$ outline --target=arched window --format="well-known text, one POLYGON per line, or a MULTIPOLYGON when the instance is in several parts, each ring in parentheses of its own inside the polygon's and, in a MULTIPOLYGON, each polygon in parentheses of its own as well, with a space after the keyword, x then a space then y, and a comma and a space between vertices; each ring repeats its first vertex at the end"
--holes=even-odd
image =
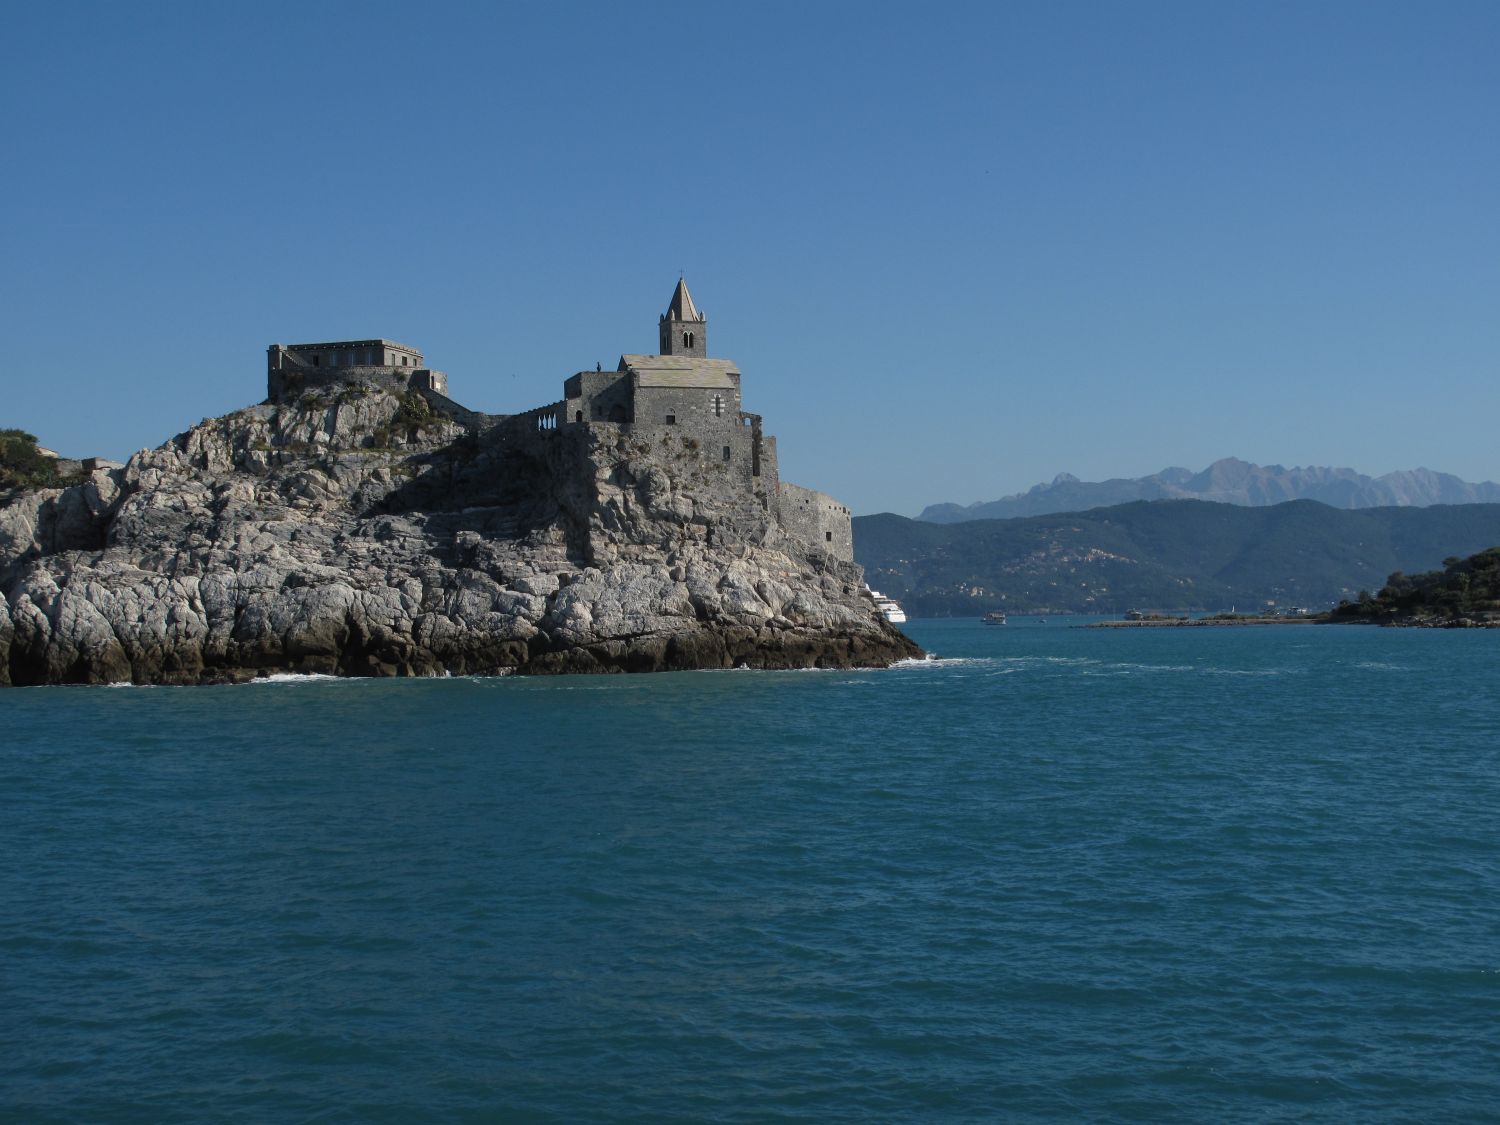
POLYGON ((691 332, 684 332, 683 337, 683 343, 685 348, 691 349, 694 344, 694 334, 691 332))

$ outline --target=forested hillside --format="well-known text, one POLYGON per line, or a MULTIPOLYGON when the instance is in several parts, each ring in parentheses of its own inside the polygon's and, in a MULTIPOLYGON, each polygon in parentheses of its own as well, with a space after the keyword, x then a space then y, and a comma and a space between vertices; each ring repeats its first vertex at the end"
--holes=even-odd
POLYGON ((1197 501, 1136 502, 1085 512, 940 525, 887 514, 854 519, 855 551, 871 585, 897 598, 916 616, 974 615, 985 611, 1117 613, 1129 609, 1180 611, 1261 608, 1267 602, 1320 610, 1382 586, 1392 571, 1427 571, 1449 556, 1466 556, 1500 543, 1500 504, 1374 508, 1349 511, 1303 500, 1258 509, 1197 501))
POLYGON ((1412 575, 1396 572, 1389 576, 1385 585, 1374 596, 1362 593, 1354 600, 1341 603, 1334 611, 1334 619, 1375 622, 1488 623, 1500 618, 1500 548, 1492 548, 1464 559, 1445 558, 1442 570, 1412 575))

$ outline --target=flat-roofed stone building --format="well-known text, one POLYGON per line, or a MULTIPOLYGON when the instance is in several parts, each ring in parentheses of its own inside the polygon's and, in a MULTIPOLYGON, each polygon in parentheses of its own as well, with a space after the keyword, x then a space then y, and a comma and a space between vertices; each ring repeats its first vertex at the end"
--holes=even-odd
POLYGON ((268 346, 267 395, 273 400, 338 384, 364 383, 371 386, 410 387, 430 390, 447 395, 447 378, 444 373, 426 368, 420 350, 391 340, 377 339, 268 346))
POLYGON ((447 398, 447 376, 425 367, 420 350, 385 339, 270 346, 268 350, 268 395, 274 402, 339 384, 416 390, 437 412, 471 429, 494 432, 494 438, 537 452, 632 437, 639 448, 671 449, 688 456, 719 485, 720 495, 745 510, 773 516, 783 531, 844 561, 853 561, 851 511, 830 496, 780 481, 776 439, 764 433, 761 416, 743 410, 739 364, 707 355, 707 316, 696 304, 681 279, 659 321, 660 354, 622 353, 614 370, 580 371, 564 379, 562 400, 514 415, 484 415, 468 409, 447 398))

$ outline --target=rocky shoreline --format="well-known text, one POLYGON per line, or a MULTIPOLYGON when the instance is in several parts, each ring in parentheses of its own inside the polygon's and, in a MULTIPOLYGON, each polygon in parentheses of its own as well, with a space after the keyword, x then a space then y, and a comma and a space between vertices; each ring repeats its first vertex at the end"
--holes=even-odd
POLYGON ((919 647, 885 621, 865 591, 861 569, 787 535, 765 510, 715 484, 711 463, 688 446, 641 439, 626 427, 582 427, 529 444, 434 413, 418 395, 352 388, 330 403, 262 404, 200 425, 119 468, 100 468, 78 485, 0 496, 0 684, 237 682, 283 671, 365 676, 539 674, 727 668, 878 667, 921 655, 919 647))

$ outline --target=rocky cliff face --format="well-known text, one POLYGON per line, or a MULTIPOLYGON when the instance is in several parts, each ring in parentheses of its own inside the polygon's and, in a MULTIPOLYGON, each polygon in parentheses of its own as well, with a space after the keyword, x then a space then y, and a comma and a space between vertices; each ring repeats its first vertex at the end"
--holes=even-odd
POLYGON ((863 590, 860 571, 786 536, 760 505, 721 486, 696 450, 614 429, 571 429, 529 435, 504 427, 473 431, 433 413, 419 396, 349 391, 332 404, 262 405, 215 419, 78 486, 0 497, 0 684, 229 682, 281 670, 371 676, 629 671, 718 667, 876 666, 919 654, 915 645, 884 621, 863 590))

